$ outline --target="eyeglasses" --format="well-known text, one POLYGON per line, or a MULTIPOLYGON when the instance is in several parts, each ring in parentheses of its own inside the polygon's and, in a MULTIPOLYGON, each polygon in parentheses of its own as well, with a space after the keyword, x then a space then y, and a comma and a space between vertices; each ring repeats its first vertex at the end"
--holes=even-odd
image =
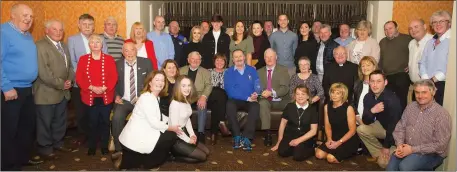
POLYGON ((441 20, 439 21, 434 21, 430 23, 433 25, 442 24, 446 24, 445 23, 450 21, 448 20, 441 20))

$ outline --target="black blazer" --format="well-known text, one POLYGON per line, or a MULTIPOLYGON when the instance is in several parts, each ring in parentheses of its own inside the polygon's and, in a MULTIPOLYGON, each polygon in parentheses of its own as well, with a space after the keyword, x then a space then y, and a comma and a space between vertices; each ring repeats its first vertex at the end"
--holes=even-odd
POLYGON ((352 105, 354 108, 356 114, 358 114, 358 111, 357 110, 360 99, 361 94, 363 90, 363 80, 361 80, 357 81, 354 85, 354 87, 353 98, 352 105))
MULTIPOLYGON (((137 57, 137 87, 136 89, 137 93, 137 97, 139 97, 144 85, 144 82, 148 74, 153 71, 151 62, 149 59, 141 57, 137 57)), ((125 64, 125 58, 121 58, 123 59, 121 60, 116 61, 116 65, 118 76, 118 81, 116 87, 116 94, 114 95, 118 96, 123 97, 124 91, 125 91, 124 84, 125 80, 124 76, 125 76, 124 70, 125 64)), ((125 72, 129 72, 131 71, 127 71, 125 72)))
MULTIPOLYGON (((324 59, 323 58, 324 66, 324 71, 325 69, 326 64, 331 64, 329 63, 335 62, 333 54, 333 50, 339 46, 339 44, 332 39, 330 37, 330 39, 325 42, 324 41, 325 46, 323 55, 324 59)), ((316 55, 318 54, 319 48, 319 46, 316 51, 317 52, 316 55)))
MULTIPOLYGON (((207 69, 211 69, 215 67, 214 66, 213 58, 215 54, 215 41, 214 36, 212 31, 211 30, 206 34, 205 34, 202 40, 202 59, 201 66, 207 69)), ((220 36, 219 36, 217 44, 217 52, 225 54, 227 59, 227 64, 229 63, 230 53, 229 46, 231 41, 229 35, 224 32, 221 30, 220 36)))

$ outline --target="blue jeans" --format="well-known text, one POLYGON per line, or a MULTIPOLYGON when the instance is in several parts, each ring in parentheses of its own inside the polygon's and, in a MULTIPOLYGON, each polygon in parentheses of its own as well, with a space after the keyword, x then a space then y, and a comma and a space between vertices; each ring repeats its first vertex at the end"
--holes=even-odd
POLYGON ((399 158, 392 154, 390 160, 386 169, 386 171, 432 171, 443 162, 444 158, 440 156, 437 154, 421 154, 413 153, 403 158, 399 158))
POLYGON ((206 123, 207 113, 207 109, 201 109, 197 106, 198 122, 198 132, 204 132, 205 130, 206 123))

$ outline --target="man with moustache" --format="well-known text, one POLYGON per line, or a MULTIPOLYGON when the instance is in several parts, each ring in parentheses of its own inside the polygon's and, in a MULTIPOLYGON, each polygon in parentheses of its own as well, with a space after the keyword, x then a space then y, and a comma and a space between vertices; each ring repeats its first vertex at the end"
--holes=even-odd
POLYGON ((110 55, 117 61, 122 59, 122 48, 124 41, 124 39, 119 35, 117 35, 118 27, 117 21, 116 21, 114 17, 110 16, 104 21, 104 33, 100 35, 104 37, 104 43, 106 43, 107 49, 107 53, 110 55))
POLYGON ((37 109, 37 133, 38 153, 47 159, 53 159, 57 158, 53 150, 58 150, 64 152, 69 152, 73 150, 65 147, 63 139, 65 135, 67 126, 67 104, 70 99, 70 91, 75 75, 67 46, 62 42, 64 31, 63 25, 60 21, 50 20, 45 23, 46 32, 46 36, 36 43, 38 54, 38 77, 33 86, 35 97, 35 102, 37 109))
POLYGON ((10 13, 10 21, 6 22, 1 25, 1 51, 0 60, 2 65, 0 69, 1 78, 1 171, 15 171, 20 170, 24 164, 36 164, 41 163, 44 161, 29 160, 35 135, 36 119, 36 115, 34 99, 32 92, 32 84, 38 76, 37 48, 29 31, 33 22, 33 11, 29 6, 22 4, 16 4, 12 6, 10 13))
POLYGON ((122 149, 121 145, 119 141, 119 137, 126 123, 126 117, 133 111, 135 104, 139 97, 143 88, 144 84, 143 84, 148 74, 153 71, 151 61, 147 58, 137 58, 137 50, 135 46, 132 42, 129 42, 124 44, 122 48, 122 52, 124 59, 120 60, 116 62, 116 67, 118 75, 118 83, 116 84, 115 99, 115 103, 114 112, 112 120, 112 134, 114 139, 115 151, 112 156, 116 157, 120 156, 122 149))
MULTIPOLYGON (((433 36, 427 32, 427 27, 422 19, 415 19, 410 22, 409 27, 409 31, 410 35, 414 38, 410 41, 408 46, 409 52, 408 72, 410 79, 413 83, 418 81, 421 80, 419 72, 419 61, 421 60, 423 49, 424 51, 425 45, 433 36)), ((414 91, 413 93, 412 100, 415 101, 414 91)))
POLYGON ((296 70, 294 54, 298 44, 298 39, 297 34, 291 31, 288 26, 289 22, 288 16, 284 14, 280 14, 278 18, 279 27, 278 31, 274 32, 269 38, 271 48, 277 52, 278 64, 282 65, 288 68, 289 78, 294 74, 296 73, 296 70))
POLYGON ((163 16, 156 16, 154 20, 154 29, 151 33, 150 31, 147 35, 147 38, 153 42, 154 48, 156 54, 157 62, 158 69, 160 70, 162 65, 165 60, 170 59, 174 59, 175 57, 175 52, 174 45, 172 39, 169 34, 168 34, 164 32, 165 26, 165 20, 163 16))
MULTIPOLYGON (((95 29, 94 22, 94 17, 88 14, 82 14, 79 18, 78 24, 78 28, 80 32, 68 38, 68 47, 74 72, 76 72, 78 62, 80 57, 87 54, 91 52, 89 47, 89 43, 88 38, 93 34, 95 29)), ((85 142, 88 135, 89 127, 89 119, 86 113, 86 107, 82 102, 80 92, 80 88, 74 83, 71 89, 71 95, 73 104, 75 108, 75 112, 77 119, 77 123, 78 129, 82 137, 75 141, 79 146, 85 142)), ((103 41, 102 53, 107 53, 107 47, 105 42, 103 41)))

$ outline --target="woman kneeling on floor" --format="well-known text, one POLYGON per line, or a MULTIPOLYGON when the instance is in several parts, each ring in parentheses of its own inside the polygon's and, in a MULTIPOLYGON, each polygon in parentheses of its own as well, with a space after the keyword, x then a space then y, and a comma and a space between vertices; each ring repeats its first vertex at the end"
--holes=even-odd
POLYGON ((315 108, 309 104, 310 98, 310 93, 308 88, 303 85, 298 85, 294 90, 295 97, 295 102, 288 104, 283 111, 282 117, 278 133, 278 140, 275 146, 270 150, 274 151, 278 150, 278 154, 282 157, 286 157, 293 156, 293 160, 298 161, 303 161, 309 157, 314 155, 314 148, 315 142, 313 139, 317 132, 318 115, 315 108))
POLYGON ((167 92, 167 85, 165 79, 165 75, 163 72, 153 71, 147 77, 145 81, 145 85, 141 95, 136 103, 135 107, 129 120, 119 137, 122 148, 122 155, 119 157, 112 157, 114 161, 114 165, 116 169, 127 169, 138 168, 153 169, 163 164, 169 157, 170 151, 176 139, 176 135, 182 134, 182 132, 177 125, 167 125, 168 117, 162 114, 159 107, 159 96, 166 96, 167 92))
POLYGON ((192 111, 191 104, 197 100, 197 95, 195 87, 192 81, 186 76, 180 76, 177 80, 173 90, 172 101, 169 108, 169 125, 177 125, 184 131, 183 134, 179 135, 177 140, 172 149, 172 153, 176 160, 179 161, 194 163, 206 161, 207 157, 209 154, 209 150, 206 146, 201 143, 197 143, 197 138, 194 132, 191 121, 190 116, 192 115, 192 111))

